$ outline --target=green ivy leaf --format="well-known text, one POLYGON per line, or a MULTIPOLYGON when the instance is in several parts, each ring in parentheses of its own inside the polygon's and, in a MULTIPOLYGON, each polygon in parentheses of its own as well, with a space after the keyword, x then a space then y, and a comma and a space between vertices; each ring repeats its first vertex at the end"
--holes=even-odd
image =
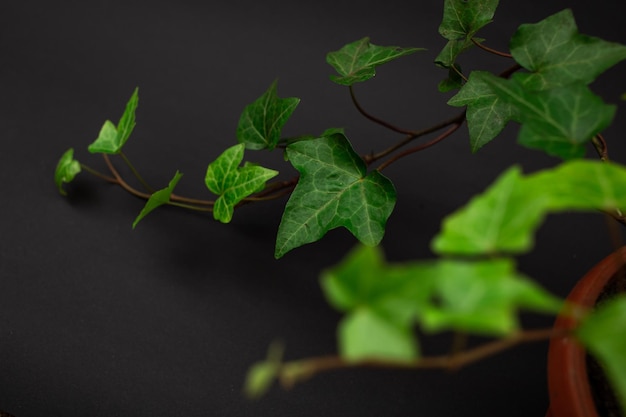
POLYGON ((301 174, 299 181, 286 206, 278 231, 275 254, 278 259, 292 249, 319 240, 330 230, 342 226, 346 228, 358 239, 366 245, 376 245, 382 239, 386 222, 395 205, 396 193, 392 183, 377 170, 367 174, 365 163, 354 151, 344 134, 336 133, 312 140, 300 141, 289 145, 286 150, 289 161, 301 174))
POLYGON ((475 152, 494 138, 503 130, 506 125, 515 115, 515 110, 512 105, 502 100, 492 89, 485 79, 496 77, 488 72, 478 71, 473 71, 470 75, 467 83, 463 86, 459 92, 448 101, 448 104, 456 107, 467 106, 466 116, 469 132, 472 152, 475 152))
POLYGON ((546 200, 544 196, 528 192, 524 186, 519 168, 513 167, 504 173, 482 194, 473 198, 466 206, 444 219, 441 232, 433 239, 432 246, 433 250, 440 254, 475 255, 501 253, 521 253, 530 249, 533 244, 533 231, 541 222, 545 216, 546 200))
POLYGON ((348 312, 366 306, 388 320, 400 325, 408 325, 428 302, 435 278, 432 263, 427 262, 390 265, 385 262, 384 256, 379 246, 371 247, 360 245, 339 264, 323 273, 321 279, 321 284, 327 299, 329 303, 339 310, 348 312))
POLYGON ((74 159, 74 149, 70 148, 62 155, 57 164, 55 171, 55 183, 61 195, 66 196, 67 192, 63 188, 63 184, 71 182, 81 170, 80 163, 74 159))
POLYGON ((213 209, 214 218, 224 223, 230 222, 234 212, 234 206, 246 197, 263 189, 267 180, 279 175, 276 171, 252 164, 247 163, 240 167, 244 155, 245 145, 242 143, 229 148, 208 166, 205 181, 207 188, 219 197, 215 202, 213 209))
POLYGON ((297 98, 279 98, 277 94, 277 83, 275 80, 267 91, 259 98, 252 103, 246 106, 239 120, 236 133, 239 142, 245 144, 246 148, 255 150, 266 149, 274 149, 281 137, 281 130, 294 111, 301 99, 297 98))
POLYGON ((498 0, 445 0, 444 5, 444 9, 442 21, 439 27, 439 32, 448 42, 435 60, 437 64, 446 68, 450 68, 454 63, 458 55, 473 45, 471 40, 479 30, 491 22, 498 4, 498 0))
POLYGON ((283 348, 281 344, 273 343, 269 348, 266 360, 255 363, 248 371, 245 381, 244 388, 244 392, 247 397, 251 399, 257 399, 263 396, 269 389, 274 382, 282 366, 283 348))
POLYGON ((542 171, 528 176, 525 180, 527 192, 545 196, 546 206, 550 211, 579 210, 610 210, 626 208, 626 167, 613 163, 580 159, 561 164, 554 169, 542 171))
POLYGON ((403 48, 395 46, 378 46, 370 43, 369 38, 366 37, 362 39, 346 45, 339 50, 327 54, 326 61, 337 71, 339 75, 331 75, 331 80, 338 84, 343 85, 350 86, 355 83, 365 81, 375 76, 375 68, 380 65, 387 63, 400 57, 414 53, 424 48, 403 48))
POLYGON ((170 202, 170 197, 175 187, 183 174, 177 171, 172 179, 166 188, 157 191, 152 194, 141 211, 132 224, 133 230, 139 222, 146 216, 155 209, 161 206, 170 202))
POLYGON ((602 365, 615 393, 621 404, 622 412, 626 414, 626 354, 626 334, 623 330, 626 326, 626 297, 621 295, 604 303, 585 320, 576 332, 577 338, 584 344, 586 348, 602 365))
POLYGON ((511 39, 510 47, 512 55, 517 62, 533 73, 524 75, 524 82, 527 88, 538 90, 542 90, 578 82, 586 84, 592 82, 600 74, 617 63, 626 58, 626 46, 616 43, 608 42, 601 39, 580 34, 577 27, 571 10, 566 9, 535 24, 527 24, 521 25, 511 39))
POLYGON ((358 361, 372 359, 380 359, 402 361, 409 361, 418 357, 418 350, 414 336, 409 326, 401 326, 384 318, 367 308, 360 308, 346 316, 339 325, 339 344, 342 357, 349 361, 358 361))
POLYGON ((616 110, 615 106, 605 104, 602 99, 591 92, 585 85, 580 83, 538 91, 528 89, 521 79, 521 74, 516 74, 512 79, 506 80, 495 77, 484 78, 498 97, 515 108, 516 117, 522 124, 518 139, 521 144, 530 148, 545 150, 548 154, 567 159, 581 157, 585 155, 585 146, 593 137, 610 125, 616 110))
POLYGON ((130 136, 135 126, 135 112, 138 105, 138 88, 136 88, 133 93, 127 104, 124 112, 117 125, 114 125, 111 121, 107 120, 102 127, 98 137, 93 143, 89 145, 88 150, 93 153, 118 154, 130 136))
POLYGON ((422 313, 421 322, 426 331, 438 331, 450 329, 466 332, 491 335, 507 335, 519 329, 517 310, 523 308, 540 312, 558 313, 562 306, 562 302, 516 272, 514 262, 510 259, 504 258, 480 261, 466 261, 442 260, 438 262, 438 276, 434 281, 436 286, 431 307, 422 313))
POLYGON ((438 84, 438 88, 439 92, 445 93, 456 89, 460 89, 463 85, 462 71, 460 65, 457 64, 453 67, 451 64, 448 73, 448 78, 444 79, 438 84))

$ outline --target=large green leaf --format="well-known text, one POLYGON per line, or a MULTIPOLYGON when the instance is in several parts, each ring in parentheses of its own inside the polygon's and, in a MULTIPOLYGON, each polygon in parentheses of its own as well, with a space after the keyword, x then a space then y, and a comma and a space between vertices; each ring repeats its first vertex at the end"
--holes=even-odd
POLYGON ((558 166, 554 169, 542 171, 528 176, 525 180, 525 192, 545 196, 546 208, 552 211, 575 210, 603 210, 626 209, 626 167, 613 163, 609 163, 593 160, 573 160, 558 166))
POLYGON ((175 187, 183 174, 177 171, 172 179, 166 188, 157 191, 152 194, 139 214, 134 221, 132 225, 133 230, 139 222, 152 211, 157 208, 161 206, 170 202, 170 197, 175 187))
POLYGON ((370 309, 360 308, 346 316, 338 326, 340 354, 349 361, 356 361, 372 359, 380 359, 402 361, 409 361, 415 359, 418 355, 418 348, 412 330, 409 326, 402 326, 386 319, 370 309))
POLYGON ((346 45, 339 50, 327 54, 326 61, 336 70, 339 75, 331 75, 331 80, 341 85, 345 85, 349 86, 355 83, 365 81, 375 76, 375 67, 381 65, 403 56, 408 55, 423 49, 424 48, 403 48, 395 46, 378 46, 370 43, 369 38, 366 37, 346 45))
POLYGON ((451 67, 460 53, 472 46, 471 40, 479 30, 491 22, 498 4, 498 0, 445 0, 444 5, 444 9, 442 21, 439 27, 439 32, 448 42, 444 47, 435 60, 437 64, 447 68, 451 67))
POLYGON ((515 60, 525 68, 533 73, 524 75, 525 83, 528 89, 544 89, 562 86, 575 82, 590 83, 601 73, 626 57, 626 46, 616 43, 608 42, 601 39, 580 34, 577 27, 571 10, 566 9, 535 24, 522 24, 511 39, 511 52, 515 60))
POLYGON ((219 197, 215 202, 213 210, 214 218, 224 223, 230 222, 234 212, 234 206, 246 197, 263 189, 267 180, 276 176, 279 172, 256 165, 247 163, 242 167, 239 166, 243 159, 245 148, 245 144, 239 144, 229 148, 208 166, 205 181, 207 188, 219 197))
POLYGON ((583 84, 579 83, 538 91, 527 88, 522 79, 522 74, 517 74, 512 79, 506 80, 495 77, 484 78, 498 97, 503 101, 513 106, 515 110, 515 116, 522 124, 518 139, 521 144, 528 147, 543 150, 549 154, 566 159, 584 156, 586 145, 593 137, 610 125, 616 110, 615 106, 605 104, 602 99, 594 94, 583 84))
POLYGON ((55 171, 55 183, 61 195, 67 195, 67 192, 63 188, 63 184, 71 182, 81 170, 80 163, 74 159, 74 152, 73 148, 70 148, 62 155, 57 164, 55 171))
POLYGON ((509 259, 496 259, 480 261, 460 261, 443 259, 438 264, 438 273, 433 294, 433 302, 430 308, 424 310, 421 317, 423 328, 429 331, 438 331, 448 329, 481 334, 506 335, 518 330, 517 310, 521 308, 541 312, 558 313, 562 306, 560 301, 532 282, 522 277, 516 272, 514 262, 509 259))
POLYGON ((278 143, 281 137, 281 130, 294 111, 301 99, 297 98, 279 98, 277 94, 277 82, 275 81, 264 94, 252 103, 246 106, 239 120, 236 133, 239 142, 245 144, 247 148, 256 150, 263 149, 273 149, 278 143))
POLYGON ((435 237, 432 243, 433 250, 440 254, 473 255, 504 253, 520 253, 526 251, 532 247, 534 230, 541 222, 545 216, 546 200, 545 196, 527 192, 523 185, 522 177, 519 168, 513 167, 500 176, 483 194, 475 197, 465 206, 446 218, 443 223, 441 232, 435 237))
POLYGON ((365 244, 370 245, 378 244, 384 235, 385 224, 395 205, 396 193, 392 183, 378 171, 367 173, 365 163, 354 151, 345 136, 340 133, 330 135, 310 140, 296 142, 288 146, 286 150, 288 159, 301 175, 299 181, 286 206, 278 231, 275 254, 278 259, 292 249, 319 240, 330 230, 339 227, 345 227, 358 239, 365 244))
POLYGON ((611 385, 621 404, 622 412, 626 415, 626 331, 626 297, 621 295, 604 303, 585 320, 576 333, 578 338, 602 365, 611 385))
POLYGON ((117 126, 108 120, 103 125, 98 137, 93 143, 89 145, 88 150, 92 153, 96 153, 115 154, 119 153, 131 134, 136 124, 135 119, 135 114, 138 103, 138 88, 136 88, 133 93, 126 106, 125 110, 118 123, 117 126))
POLYGON ((515 110, 512 105, 502 100, 492 89, 485 79, 495 77, 495 76, 487 72, 479 71, 473 71, 470 75, 467 83, 463 86, 459 92, 448 101, 449 105, 458 107, 463 106, 467 106, 466 116, 470 137, 470 143, 472 151, 475 152, 498 135, 515 115, 515 110))

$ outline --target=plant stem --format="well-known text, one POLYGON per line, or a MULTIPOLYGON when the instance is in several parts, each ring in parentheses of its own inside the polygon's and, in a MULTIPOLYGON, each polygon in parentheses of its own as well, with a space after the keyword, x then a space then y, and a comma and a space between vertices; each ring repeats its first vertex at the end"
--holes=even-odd
POLYGON ((124 154, 120 149, 119 154, 130 169, 133 174, 142 185, 148 192, 153 193, 154 189, 146 182, 133 165, 125 154, 124 154))
POLYGON ((386 121, 376 117, 367 112, 360 104, 355 95, 353 86, 351 84, 349 88, 350 93, 353 103, 357 109, 363 116, 372 121, 395 132, 404 134, 409 135, 414 135, 416 132, 398 127, 386 121))
POLYGON ((502 52, 491 48, 486 46, 479 42, 474 38, 470 39, 474 45, 483 50, 495 55, 507 58, 513 58, 511 54, 502 52))
POLYGON ((112 183, 118 183, 118 179, 111 177, 96 170, 87 165, 80 163, 80 167, 85 171, 105 181, 112 183))
POLYGON ((145 193, 137 190, 125 182, 117 170, 112 163, 108 155, 103 153, 102 155, 110 171, 115 178, 117 183, 125 190, 131 194, 139 198, 146 199, 150 199, 150 194, 145 193))
POLYGON ((285 363, 281 367, 278 378, 284 388, 290 388, 296 383, 320 373, 335 370, 357 368, 404 369, 433 369, 456 370, 509 349, 519 344, 547 340, 569 334, 568 330, 560 330, 556 331, 552 328, 522 331, 508 337, 492 341, 476 347, 449 355, 424 357, 411 361, 377 360, 349 361, 339 356, 332 355, 317 357, 285 363))
POLYGON ((457 121, 447 130, 440 135, 430 141, 406 150, 400 153, 389 159, 380 165, 377 169, 380 172, 396 161, 411 154, 419 152, 432 146, 438 143, 444 139, 451 135, 460 128, 463 123, 464 118, 459 121, 457 121))

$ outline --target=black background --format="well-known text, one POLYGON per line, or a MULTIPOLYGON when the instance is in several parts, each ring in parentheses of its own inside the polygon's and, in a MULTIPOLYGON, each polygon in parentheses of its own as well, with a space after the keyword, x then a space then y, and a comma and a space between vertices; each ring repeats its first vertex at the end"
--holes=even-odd
MULTIPOLYGON (((77 1, 3 1, 0 5, 0 166, 2 189, 0 237, 0 408, 18 416, 76 416, 543 416, 548 404, 545 373, 546 343, 521 347, 455 373, 355 370, 322 374, 288 392, 276 387, 261 401, 246 401, 241 392, 247 367, 264 356, 270 341, 282 339, 289 359, 335 352, 335 327, 340 317, 324 300, 318 284, 319 271, 339 261, 356 242, 345 230, 333 230, 320 242, 293 251, 277 262, 273 257, 273 242, 285 200, 243 207, 228 226, 199 215, 168 208, 155 211, 133 230, 130 225, 144 203, 84 173, 68 186, 69 198, 58 195, 52 178, 57 160, 68 147, 75 147, 78 160, 104 170, 102 159, 85 151, 106 119, 117 121, 135 85, 141 88, 136 130, 124 150, 148 180, 163 187, 177 169, 184 173, 177 193, 208 198, 203 182, 206 165, 235 141, 235 128, 242 108, 262 94, 276 78, 280 97, 298 96, 303 100, 284 130, 284 135, 316 134, 330 127, 344 127, 358 152, 365 153, 401 138, 363 119, 352 106, 346 89, 329 82, 325 53, 368 35, 375 44, 424 47, 429 49, 380 68, 376 79, 355 88, 366 109, 396 124, 417 129, 456 114, 435 87, 446 74, 431 63, 445 42, 437 33, 443 2, 374 1, 348 2, 246 2, 81 0, 77 1)), ((401 161, 385 171, 398 188, 398 202, 383 243, 390 261, 432 257, 428 244, 444 216, 490 183, 501 170, 517 162, 528 172, 559 161, 515 145, 515 128, 510 126, 499 139, 472 156, 464 130, 433 149, 401 161)), ((565 295, 577 278, 612 249, 602 216, 569 214, 550 218, 540 231, 535 252, 519 258, 520 269, 559 295, 565 295)), ((506 50, 508 39, 520 23, 537 21, 566 7, 572 7, 582 33, 626 43, 623 14, 617 1, 532 1, 502 3, 493 23, 481 33, 493 48, 506 50)), ((618 101, 626 86, 623 63, 605 74, 592 88, 619 107, 616 122, 606 133, 613 159, 626 163, 624 104, 618 101)), ((279 169, 285 179, 295 174, 279 153, 246 153, 246 159, 279 169)), ((510 63, 475 51, 462 61, 465 71, 490 65, 498 72, 510 63)), ((422 341, 428 353, 448 342, 446 338, 422 341)), ((547 326, 551 318, 528 318, 528 326, 547 326)))

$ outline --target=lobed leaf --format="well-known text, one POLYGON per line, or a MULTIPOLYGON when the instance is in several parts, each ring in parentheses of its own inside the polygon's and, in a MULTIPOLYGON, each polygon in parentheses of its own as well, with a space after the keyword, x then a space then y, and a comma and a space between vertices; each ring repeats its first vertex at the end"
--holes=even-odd
POLYGON ((395 205, 396 193, 392 183, 377 170, 367 174, 365 163, 354 151, 345 136, 339 132, 311 140, 295 142, 288 146, 286 150, 288 159, 300 173, 300 179, 286 206, 278 231, 275 253, 277 259, 292 249, 319 240, 330 230, 339 227, 345 227, 358 239, 366 245, 376 245, 382 239, 386 222, 395 205))
POLYGON ((504 173, 482 194, 475 197, 465 206, 444 219, 441 232, 433 239, 432 247, 435 252, 441 254, 470 255, 495 254, 503 252, 508 253, 521 253, 531 248, 533 243, 533 232, 544 218, 546 209, 546 200, 545 196, 528 192, 523 186, 520 168, 512 167, 504 173))
POLYGON ((584 344, 586 348, 601 364, 621 405, 622 412, 626 414, 626 354, 626 334, 623 330, 626 326, 626 297, 621 295, 604 303, 585 320, 576 332, 577 338, 584 344))
POLYGON ((55 183, 61 195, 65 196, 67 193, 63 188, 63 184, 71 182, 77 174, 81 172, 81 167, 79 162, 74 159, 74 149, 70 148, 62 155, 57 164, 55 171, 55 183))
POLYGON ((92 153, 96 153, 115 154, 119 153, 131 134, 135 126, 135 114, 138 103, 138 88, 136 88, 133 93, 126 106, 125 110, 118 123, 117 126, 108 120, 104 124, 101 129, 97 139, 93 143, 89 145, 88 150, 92 153))
POLYGON ((366 37, 346 45, 339 50, 327 54, 326 61, 336 70, 339 75, 331 75, 331 80, 338 84, 343 85, 350 86, 356 83, 365 81, 375 76, 375 68, 400 57, 414 53, 424 48, 403 48, 395 46, 380 46, 371 44, 369 38, 366 37))
POLYGON ((584 84, 578 83, 552 88, 548 90, 536 91, 529 89, 524 82, 521 74, 516 74, 512 79, 506 80, 495 77, 484 78, 498 97, 515 108, 515 116, 522 124, 518 138, 519 143, 530 148, 545 150, 548 154, 568 159, 584 156, 586 145, 593 137, 610 125, 616 110, 615 106, 605 104, 602 99, 591 92, 584 84))
POLYGON ((448 101, 448 104, 456 107, 467 106, 466 118, 469 130, 471 150, 475 152, 496 137, 504 128, 509 121, 515 117, 515 108, 510 104, 501 99, 492 89, 485 79, 496 77, 490 73, 481 71, 472 71, 466 84, 461 88, 459 92, 448 101))
POLYGON ((527 88, 538 90, 564 86, 573 83, 580 83, 589 84, 600 74, 617 63, 626 58, 626 46, 597 38, 579 34, 571 9, 566 9, 534 24, 525 24, 520 26, 511 39, 510 47, 512 55, 517 62, 533 73, 524 75, 524 82, 527 88))
POLYGON ((133 230, 139 222, 146 216, 155 209, 161 206, 170 202, 170 197, 175 187, 179 181, 183 174, 177 171, 172 179, 166 188, 157 191, 152 194, 141 211, 132 224, 133 230))
POLYGON ((444 9, 442 21, 439 27, 439 32, 448 42, 435 59, 435 63, 446 68, 450 68, 455 63, 457 56, 467 49, 473 46, 472 40, 478 31, 492 21, 496 9, 498 5, 498 0, 445 0, 444 5, 444 9))
POLYGON ((248 196, 263 189, 268 180, 278 175, 276 171, 252 164, 245 163, 243 167, 239 166, 244 157, 245 144, 242 143, 229 148, 208 166, 205 178, 205 184, 210 191, 219 196, 214 205, 213 210, 214 218, 224 223, 231 222, 235 205, 248 196))
POLYGON ((245 144, 246 148, 255 150, 264 149, 274 149, 280 140, 282 128, 291 116, 300 101, 300 98, 279 98, 277 94, 277 83, 275 80, 267 91, 250 105, 246 106, 239 120, 236 132, 238 141, 245 144))

